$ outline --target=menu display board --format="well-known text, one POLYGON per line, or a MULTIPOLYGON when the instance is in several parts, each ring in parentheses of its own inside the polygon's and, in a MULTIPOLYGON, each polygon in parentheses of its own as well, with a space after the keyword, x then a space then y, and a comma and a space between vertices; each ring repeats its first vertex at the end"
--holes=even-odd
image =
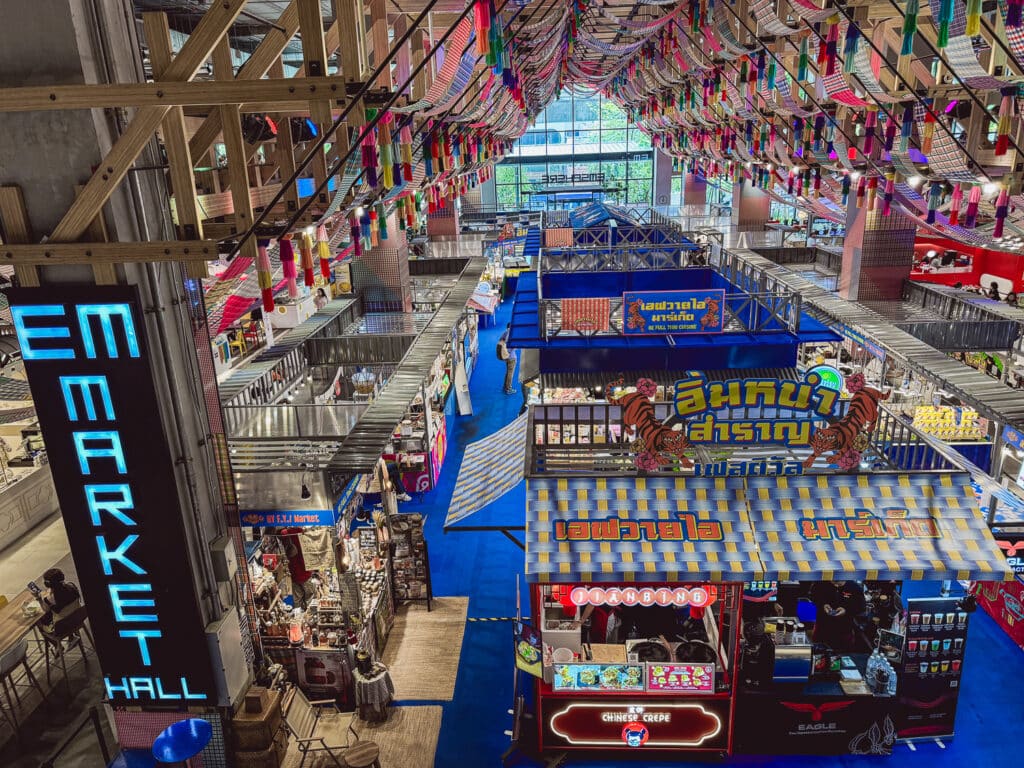
POLYGON ((653 693, 696 693, 713 694, 714 690, 715 664, 711 663, 703 664, 665 664, 647 663, 647 691, 653 693))
POLYGON ((959 598, 909 599, 907 606, 907 631, 899 693, 901 707, 897 734, 902 738, 949 736, 954 734, 954 723, 964 656, 969 614, 959 608, 959 598))
POLYGON ((628 691, 633 692, 644 692, 644 664, 554 664, 553 686, 555 691, 618 692, 628 691))

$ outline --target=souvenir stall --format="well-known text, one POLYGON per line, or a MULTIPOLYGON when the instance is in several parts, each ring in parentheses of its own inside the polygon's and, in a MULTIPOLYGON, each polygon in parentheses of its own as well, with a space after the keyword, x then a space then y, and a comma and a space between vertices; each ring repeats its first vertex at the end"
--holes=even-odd
POLYGON ((345 707, 352 706, 352 680, 356 651, 365 651, 379 659, 393 622, 394 604, 392 596, 391 535, 387 515, 380 509, 366 509, 357 478, 346 485, 332 510, 244 511, 241 520, 254 534, 247 548, 249 575, 253 588, 257 626, 266 660, 282 665, 291 681, 297 684, 310 699, 332 698, 345 707))

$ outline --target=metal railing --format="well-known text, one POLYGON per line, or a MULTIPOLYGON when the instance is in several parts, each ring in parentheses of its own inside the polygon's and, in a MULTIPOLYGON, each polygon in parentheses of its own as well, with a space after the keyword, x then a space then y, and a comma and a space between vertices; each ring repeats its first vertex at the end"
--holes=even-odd
POLYGON ((401 360, 416 338, 416 333, 391 335, 373 334, 355 334, 309 339, 305 345, 306 355, 311 366, 326 365, 390 363, 401 360))
POLYGON ((360 403, 346 404, 287 404, 236 406, 223 406, 225 430, 229 440, 279 437, 305 437, 312 438, 345 436, 349 433, 368 405, 360 403))
MULTIPOLYGON (((795 333, 799 331, 800 315, 799 294, 788 292, 784 293, 757 293, 725 294, 723 334, 744 333, 795 333)), ((541 335, 545 339, 563 336, 601 337, 631 335, 623 333, 624 309, 622 296, 608 297, 609 305, 607 328, 600 330, 562 328, 562 299, 538 298, 538 306, 541 335)))
POLYGON ((541 248, 538 269, 539 273, 570 272, 621 272, 641 270, 679 269, 692 266, 700 250, 688 244, 664 244, 642 246, 630 244, 592 247, 584 246, 541 248))

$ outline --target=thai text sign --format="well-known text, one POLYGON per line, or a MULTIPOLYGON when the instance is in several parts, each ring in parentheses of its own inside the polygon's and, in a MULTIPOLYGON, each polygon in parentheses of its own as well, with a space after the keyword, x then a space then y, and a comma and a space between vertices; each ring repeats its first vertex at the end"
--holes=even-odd
POLYGON ((724 332, 725 289, 704 290, 657 291, 627 292, 623 294, 623 333, 629 335, 713 334, 724 332))
POLYGON ((769 379, 730 380, 709 382, 701 375, 696 373, 690 377, 675 382, 674 411, 677 418, 686 420, 684 426, 688 443, 743 444, 779 443, 792 446, 809 445, 815 421, 832 416, 839 402, 840 392, 824 385, 817 374, 809 373, 804 381, 769 379), (723 416, 722 412, 736 409, 758 412, 759 416, 755 418, 723 416), (773 418, 765 418, 768 413, 779 414, 773 418))
POLYGON ((634 520, 611 517, 601 520, 580 519, 555 521, 553 525, 554 539, 560 541, 723 541, 724 533, 721 522, 712 520, 699 520, 696 515, 689 513, 677 513, 677 520, 634 520))
POLYGON ((842 540, 913 539, 930 539, 943 538, 937 520, 931 517, 909 517, 909 510, 902 508, 883 509, 879 515, 868 509, 858 510, 855 518, 839 516, 819 517, 800 520, 800 534, 806 540, 842 540))
POLYGON ((52 285, 42 289, 17 289, 8 292, 12 315, 49 459, 102 670, 107 697, 113 704, 156 704, 185 707, 212 700, 213 684, 204 628, 188 566, 188 552, 173 461, 168 451, 151 370, 138 293, 133 286, 52 285))

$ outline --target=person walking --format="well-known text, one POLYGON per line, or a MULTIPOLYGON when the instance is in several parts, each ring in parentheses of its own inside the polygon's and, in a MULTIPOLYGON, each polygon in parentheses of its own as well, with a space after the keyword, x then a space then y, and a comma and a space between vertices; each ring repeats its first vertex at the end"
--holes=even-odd
POLYGON ((515 392, 514 383, 514 378, 517 361, 517 351, 509 349, 507 343, 511 328, 509 323, 497 344, 497 354, 499 359, 505 362, 506 368, 506 372, 504 384, 504 394, 512 394, 515 392))

